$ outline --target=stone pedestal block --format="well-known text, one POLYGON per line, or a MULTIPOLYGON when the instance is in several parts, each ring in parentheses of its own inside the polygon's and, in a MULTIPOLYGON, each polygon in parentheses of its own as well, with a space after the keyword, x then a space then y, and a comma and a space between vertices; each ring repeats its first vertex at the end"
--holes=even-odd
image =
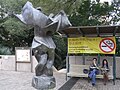
POLYGON ((54 77, 52 76, 33 76, 32 82, 32 86, 38 90, 45 90, 52 89, 56 86, 56 82, 54 77))

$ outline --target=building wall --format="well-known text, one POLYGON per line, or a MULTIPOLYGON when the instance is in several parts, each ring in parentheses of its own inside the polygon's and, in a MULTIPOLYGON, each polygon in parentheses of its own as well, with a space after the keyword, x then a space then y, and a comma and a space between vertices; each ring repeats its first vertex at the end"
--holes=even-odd
MULTIPOLYGON (((15 55, 0 55, 2 58, 0 58, 0 70, 10 70, 15 71, 15 55)), ((35 66, 37 65, 37 61, 33 55, 32 60, 33 64, 32 65, 34 66, 31 67, 31 63, 17 63, 17 71, 20 71, 31 72, 31 68, 33 72, 35 72, 35 66)), ((83 57, 81 56, 69 56, 69 64, 75 64, 82 65, 83 63, 83 57)), ((119 78, 120 78, 120 57, 116 57, 116 77, 119 78)), ((103 59, 107 59, 110 66, 113 66, 113 57, 107 57, 101 56, 100 59, 100 64, 101 64, 103 59)), ((85 64, 88 65, 90 64, 92 60, 95 56, 85 56, 85 64)), ((54 70, 56 71, 55 68, 54 70)))
POLYGON ((30 62, 29 63, 27 62, 27 63, 23 62, 22 63, 17 63, 17 64, 15 63, 15 55, 0 55, 2 57, 0 58, 0 70, 12 70, 12 71, 15 71, 15 69, 17 69, 17 71, 26 71, 26 72, 31 72, 31 68, 33 72, 35 72, 35 66, 37 65, 37 60, 34 58, 34 56, 32 57, 32 62, 34 63, 32 64, 33 66, 31 67, 31 63, 30 62), (17 68, 15 66, 17 65, 17 68), (16 64, 16 65, 15 64, 16 64))
MULTIPOLYGON (((15 60, 15 55, 0 55, 1 59, 0 57, 0 70, 8 70, 15 71, 16 69, 16 68, 15 65, 16 67, 15 63, 16 65, 15 60)), ((32 63, 30 63, 26 62, 28 63, 24 62, 20 63, 21 62, 17 63, 17 71, 32 72, 30 71, 35 72, 35 68, 38 63, 34 56, 32 56, 32 63), (32 64, 32 67, 31 65, 32 64)), ((53 65, 53 71, 57 72, 57 70, 53 65)))

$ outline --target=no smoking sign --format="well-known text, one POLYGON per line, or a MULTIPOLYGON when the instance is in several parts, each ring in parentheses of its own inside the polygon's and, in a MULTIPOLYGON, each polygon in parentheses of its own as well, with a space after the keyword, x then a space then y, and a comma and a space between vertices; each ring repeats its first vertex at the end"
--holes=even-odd
POLYGON ((100 48, 103 52, 108 53, 114 51, 115 47, 116 47, 115 43, 112 39, 108 38, 104 38, 106 39, 102 39, 99 45, 100 48))

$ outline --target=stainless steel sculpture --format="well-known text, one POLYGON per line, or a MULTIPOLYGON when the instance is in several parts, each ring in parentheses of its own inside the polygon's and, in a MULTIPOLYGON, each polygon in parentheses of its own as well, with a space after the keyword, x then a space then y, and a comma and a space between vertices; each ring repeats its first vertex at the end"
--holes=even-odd
POLYGON ((32 44, 32 49, 36 58, 38 62, 38 64, 35 69, 36 73, 35 71, 36 75, 33 77, 32 82, 32 86, 39 90, 48 89, 54 88, 56 84, 55 79, 53 76, 52 65, 53 67, 54 57, 54 51, 56 47, 51 37, 54 33, 60 30, 62 30, 69 27, 71 25, 64 11, 60 11, 56 16, 54 16, 51 14, 48 16, 47 16, 43 13, 42 12, 40 8, 39 10, 34 8, 31 2, 28 1, 24 6, 22 10, 21 14, 15 14, 16 17, 21 20, 24 24, 33 26, 34 28, 34 38, 32 44))

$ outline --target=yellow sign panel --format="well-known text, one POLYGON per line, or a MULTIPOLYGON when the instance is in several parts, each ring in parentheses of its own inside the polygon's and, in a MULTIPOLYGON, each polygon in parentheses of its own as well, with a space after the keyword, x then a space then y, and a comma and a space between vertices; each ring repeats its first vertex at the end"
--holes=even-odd
POLYGON ((68 38, 68 52, 69 54, 78 53, 95 53, 110 54, 115 54, 116 46, 116 42, 115 37, 109 37, 105 38, 97 37, 93 38, 95 37, 91 38, 93 37, 81 37, 77 38, 68 38))

